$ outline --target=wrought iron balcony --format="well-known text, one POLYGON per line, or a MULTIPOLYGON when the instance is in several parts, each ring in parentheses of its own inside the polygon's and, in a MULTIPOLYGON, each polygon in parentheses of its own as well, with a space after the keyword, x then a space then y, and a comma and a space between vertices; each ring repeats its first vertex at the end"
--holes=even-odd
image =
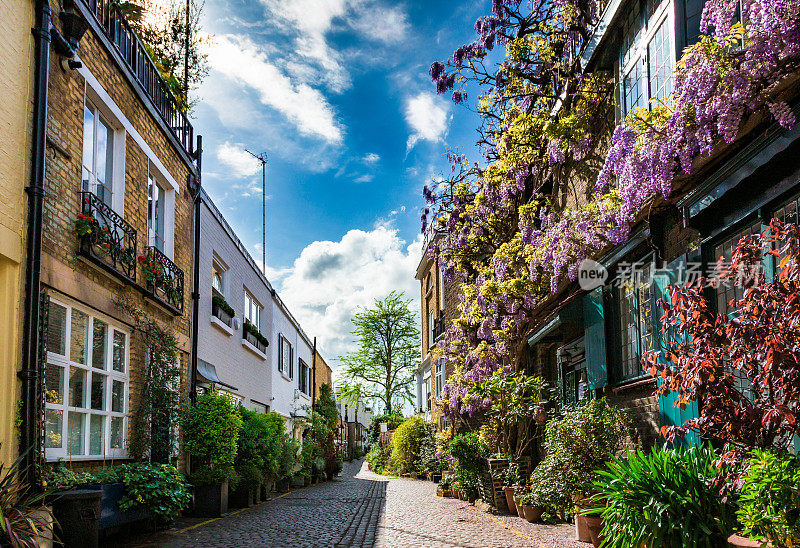
POLYGON ((139 261, 142 265, 145 287, 149 295, 176 315, 182 315, 184 300, 184 272, 165 255, 155 247, 147 246, 144 255, 139 257, 139 261))
POLYGON ((76 222, 76 229, 80 238, 80 254, 105 270, 131 283, 135 283, 136 277, 136 255, 137 235, 136 230, 108 205, 102 201, 94 193, 87 191, 81 191, 81 213, 76 222))
POLYGON ((445 325, 444 312, 440 310, 438 317, 434 319, 433 328, 433 335, 434 341, 438 341, 443 335, 445 331, 445 325))
POLYGON ((131 28, 125 16, 116 0, 79 0, 86 6, 109 40, 113 45, 134 77, 149 97, 153 105, 187 153, 193 153, 193 128, 183 108, 168 87, 140 39, 131 28))

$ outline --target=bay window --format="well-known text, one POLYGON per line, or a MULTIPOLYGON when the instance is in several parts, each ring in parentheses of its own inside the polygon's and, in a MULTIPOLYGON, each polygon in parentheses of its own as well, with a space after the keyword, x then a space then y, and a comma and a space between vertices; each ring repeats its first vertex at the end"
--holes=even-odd
POLYGON ((129 334, 106 319, 67 304, 50 300, 48 330, 46 336, 48 353, 45 380, 45 443, 47 459, 125 457, 128 373, 129 334))

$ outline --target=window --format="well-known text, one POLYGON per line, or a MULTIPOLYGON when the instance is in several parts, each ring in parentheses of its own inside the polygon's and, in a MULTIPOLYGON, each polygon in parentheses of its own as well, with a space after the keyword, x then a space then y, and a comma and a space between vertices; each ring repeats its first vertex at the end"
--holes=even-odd
POLYGON ((576 403, 584 399, 588 394, 587 388, 586 361, 584 339, 582 338, 558 348, 557 357, 561 382, 561 391, 562 401, 567 405, 576 403))
POLYGON ((244 292, 244 318, 248 321, 260 331, 261 327, 260 322, 262 307, 246 289, 244 292))
MULTIPOLYGON (((729 264, 731 260, 733 251, 736 247, 741 238, 748 235, 760 233, 761 229, 761 222, 755 222, 744 229, 729 237, 715 245, 713 249, 713 261, 711 265, 712 269, 721 257, 724 257, 724 262, 729 264)), ((736 280, 728 280, 717 286, 715 290, 717 311, 723 314, 729 314, 730 300, 741 299, 744 295, 744 287, 740 284, 732 283, 736 280)))
POLYGON ((244 397, 231 391, 225 390, 220 389, 219 392, 228 398, 235 405, 241 405, 244 401, 244 397))
POLYGON ((293 348, 287 339, 283 336, 279 334, 279 352, 278 367, 279 371, 287 375, 290 379, 293 378, 293 348))
POLYGON ((153 173, 150 173, 148 179, 148 233, 149 245, 166 254, 166 232, 165 228, 166 224, 166 196, 167 192, 163 186, 159 183, 153 173))
POLYGON ((268 406, 265 405, 257 402, 251 401, 251 410, 257 413, 262 413, 266 414, 268 411, 268 406))
POLYGON ((670 3, 663 0, 648 0, 643 10, 639 2, 635 2, 625 21, 623 31, 623 45, 619 60, 620 72, 620 100, 623 117, 638 107, 646 107, 655 100, 668 98, 672 91, 672 73, 675 63, 672 42, 672 27, 667 7, 670 3))
POLYGON ((422 387, 422 409, 429 411, 431 410, 431 373, 430 366, 424 370, 423 376, 422 387))
POLYGON ((220 296, 224 296, 224 279, 226 270, 215 258, 212 263, 212 279, 211 283, 213 292, 220 295, 220 296))
POLYGON ((645 372, 640 364, 642 354, 654 349, 652 312, 653 298, 651 288, 653 272, 652 263, 635 263, 625 272, 620 275, 614 289, 614 295, 617 317, 617 332, 619 339, 617 347, 619 359, 614 361, 616 382, 628 380, 642 376, 645 372))
POLYGON ((45 379, 45 437, 46 459, 81 457, 125 457, 126 420, 128 389, 128 369, 129 335, 106 320, 74 307, 50 300, 48 331, 46 336, 48 349, 45 379))
POLYGON ((299 388, 301 392, 310 396, 311 390, 310 368, 303 360, 299 360, 298 371, 299 388))
POLYGON ((437 397, 441 397, 442 392, 445 382, 445 368, 446 358, 442 357, 435 361, 435 394, 437 397))
POLYGON ((84 106, 83 139, 82 168, 82 180, 83 190, 93 192, 107 205, 112 206, 113 198, 114 148, 114 131, 108 122, 91 103, 86 102, 84 106))
POLYGON ((430 311, 428 315, 428 349, 431 349, 434 345, 434 331, 435 315, 433 311, 430 311))

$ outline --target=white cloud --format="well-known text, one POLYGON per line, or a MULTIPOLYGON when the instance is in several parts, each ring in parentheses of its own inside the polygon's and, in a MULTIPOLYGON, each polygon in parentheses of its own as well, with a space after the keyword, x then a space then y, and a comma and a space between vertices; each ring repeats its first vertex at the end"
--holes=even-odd
POLYGON ((317 241, 309 244, 295 261, 288 274, 282 270, 281 296, 311 336, 317 336, 323 356, 333 366, 338 363, 337 358, 354 349, 355 345, 350 332, 352 328, 351 319, 360 306, 371 306, 376 298, 382 298, 394 289, 404 291, 412 303, 413 310, 418 311, 418 282, 413 278, 422 253, 422 236, 409 245, 398 236, 396 229, 386 225, 380 225, 371 231, 353 230, 346 233, 339 242, 317 241))
POLYGON ((407 98, 405 109, 405 120, 412 130, 407 142, 407 150, 412 149, 419 140, 425 140, 433 142, 441 141, 447 135, 450 107, 449 103, 429 92, 421 92, 415 96, 407 98))
POLYGON ((359 183, 366 183, 370 182, 374 179, 374 175, 370 174, 364 174, 354 179, 354 182, 359 183))
POLYGON ((261 103, 277 110, 298 128, 301 133, 321 138, 330 143, 339 143, 342 139, 342 130, 335 118, 333 110, 325 97, 319 91, 304 83, 295 83, 274 64, 269 61, 265 53, 249 38, 230 35, 224 35, 216 38, 213 44, 207 50, 210 67, 241 85, 246 86, 257 92, 261 103))
POLYGON ((229 167, 233 170, 233 175, 241 177, 250 177, 255 175, 261 171, 261 165, 259 161, 247 152, 241 144, 232 145, 226 141, 217 148, 216 156, 219 161, 229 167))
POLYGON ((371 39, 389 44, 397 43, 403 40, 408 32, 409 26, 406 13, 402 8, 397 6, 391 7, 374 7, 361 9, 361 15, 352 24, 353 27, 366 37, 371 39))
POLYGON ((362 159, 362 160, 365 164, 372 165, 376 164, 380 161, 380 157, 378 154, 374 153, 367 153, 362 159))

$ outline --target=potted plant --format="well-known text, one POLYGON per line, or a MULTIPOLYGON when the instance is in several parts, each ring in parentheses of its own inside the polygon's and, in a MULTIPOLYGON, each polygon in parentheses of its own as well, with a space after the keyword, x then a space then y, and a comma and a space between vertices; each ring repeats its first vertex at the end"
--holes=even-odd
POLYGON ((593 542, 600 542, 600 529, 611 547, 645 546, 724 546, 735 524, 733 501, 726 502, 712 483, 717 473, 715 463, 719 457, 710 448, 670 449, 656 447, 648 453, 637 451, 613 458, 601 472, 594 486, 597 491, 592 500, 593 508, 586 512, 586 524, 593 542))
POLYGON ((234 310, 222 295, 215 293, 212 297, 212 315, 230 327, 235 314, 234 310))
POLYGON ((539 520, 544 511, 544 507, 540 505, 540 503, 532 492, 529 492, 522 497, 520 503, 523 511, 524 517, 528 522, 533 523, 539 520))
POLYGON ((442 496, 449 498, 452 498, 453 495, 452 490, 452 479, 448 476, 444 476, 439 483, 439 489, 442 493, 442 496))
POLYGON ((577 539, 586 542, 592 541, 583 510, 591 505, 589 498, 594 493, 593 486, 598 477, 598 470, 603 469, 616 453, 622 450, 631 433, 631 419, 628 411, 609 404, 605 398, 584 401, 566 410, 562 417, 550 421, 547 425, 545 435, 545 446, 548 454, 540 465, 544 464, 551 476, 560 476, 562 483, 561 490, 569 493, 576 509, 575 519, 577 539))
POLYGON ((529 492, 527 485, 519 485, 515 487, 514 498, 513 496, 516 511, 516 515, 524 519, 525 517, 524 511, 522 505, 522 500, 529 492))
POLYGON ((510 514, 517 515, 516 505, 514 499, 515 485, 519 483, 519 467, 517 463, 513 462, 509 462, 507 467, 498 471, 498 479, 502 481, 503 485, 503 490, 505 497, 508 510, 510 514))
POLYGON ((195 466, 190 480, 195 487, 195 513, 201 516, 217 517, 227 512, 229 484, 235 485, 237 478, 234 467, 239 434, 242 427, 242 419, 236 407, 230 398, 220 393, 210 391, 198 397, 194 406, 189 410, 185 424, 186 446, 188 453, 192 456, 195 466))
POLYGON ((22 457, 20 456, 10 466, 0 462, 0 515, 3 522, 0 528, 0 546, 52 546, 53 534, 53 509, 43 494, 34 491, 20 472, 22 457))
POLYGON ((757 450, 753 451, 747 462, 748 468, 740 493, 737 516, 743 527, 742 537, 729 539, 734 546, 748 545, 743 540, 757 541, 761 543, 768 542, 773 548, 783 548, 800 545, 800 457, 783 452, 757 450))

